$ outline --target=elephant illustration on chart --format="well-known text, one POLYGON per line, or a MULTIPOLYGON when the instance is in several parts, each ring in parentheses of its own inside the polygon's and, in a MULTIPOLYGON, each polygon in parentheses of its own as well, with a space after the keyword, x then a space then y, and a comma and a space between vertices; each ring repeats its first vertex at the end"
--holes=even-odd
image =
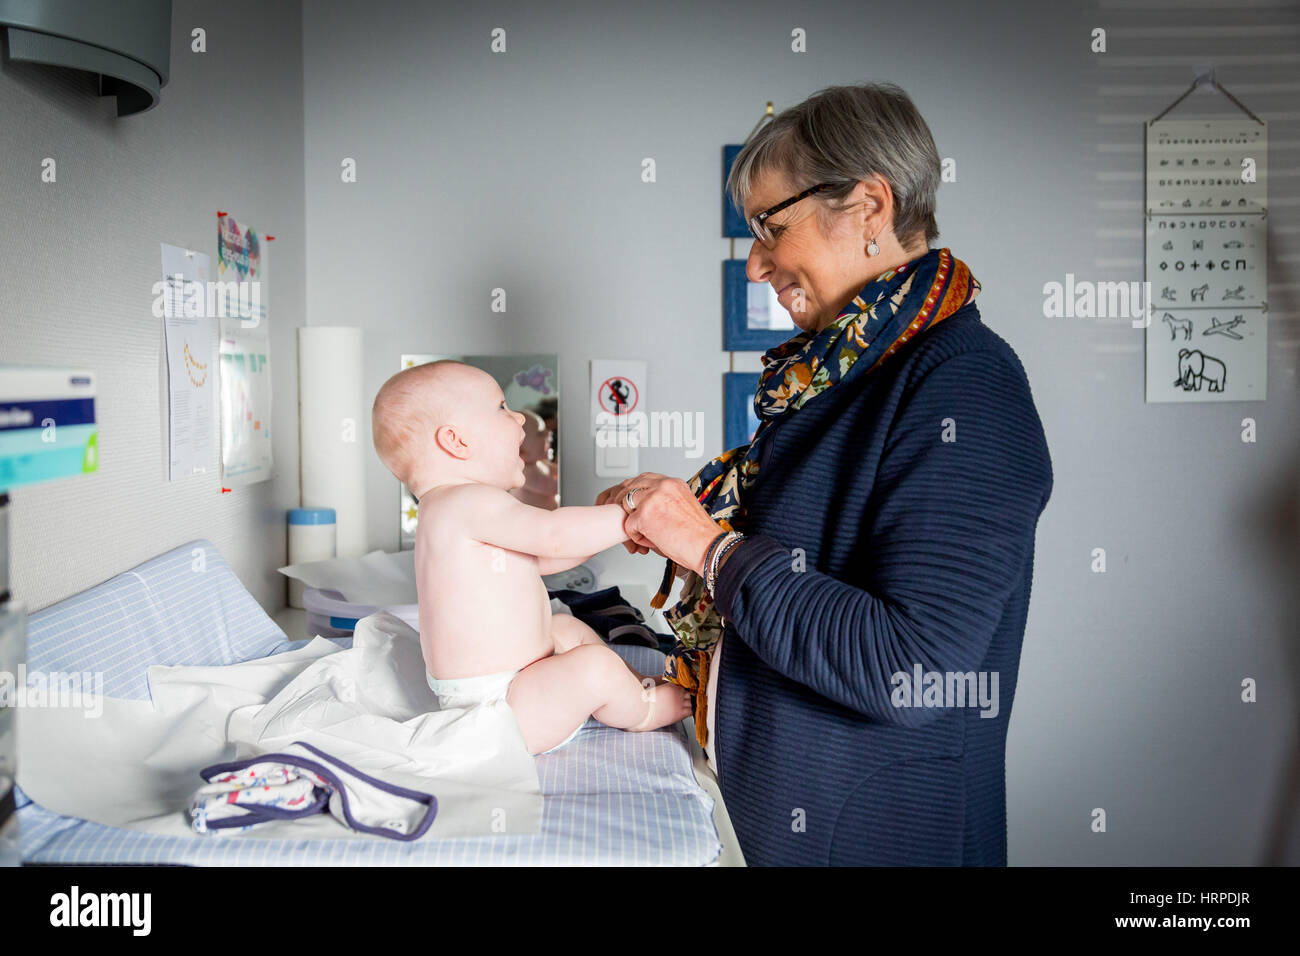
POLYGON ((1226 383, 1226 366, 1221 360, 1205 354, 1199 350, 1184 349, 1179 349, 1178 358, 1179 378, 1172 384, 1181 386, 1184 391, 1200 391, 1203 382, 1208 384, 1208 390, 1212 392, 1222 392, 1226 383))

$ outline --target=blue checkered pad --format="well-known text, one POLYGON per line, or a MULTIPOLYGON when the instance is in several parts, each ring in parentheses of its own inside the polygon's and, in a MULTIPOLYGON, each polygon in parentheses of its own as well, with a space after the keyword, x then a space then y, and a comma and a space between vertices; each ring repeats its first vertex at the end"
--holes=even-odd
MULTIPOLYGON (((713 801, 695 782, 684 726, 632 735, 589 720, 573 743, 561 751, 536 758, 545 807, 538 834, 414 841, 261 839, 252 834, 216 837, 159 836, 56 815, 17 792, 23 860, 46 863, 169 863, 215 865, 702 865, 715 861, 721 849, 712 819, 713 801)), ((146 669, 153 664, 221 665, 274 655, 306 644, 289 640, 238 580, 211 541, 196 540, 29 616, 27 670, 101 671, 109 697, 147 698, 146 669)), ((660 673, 663 657, 657 650, 636 645, 610 645, 641 673, 660 673)), ((195 767, 195 787, 203 783, 195 767)))

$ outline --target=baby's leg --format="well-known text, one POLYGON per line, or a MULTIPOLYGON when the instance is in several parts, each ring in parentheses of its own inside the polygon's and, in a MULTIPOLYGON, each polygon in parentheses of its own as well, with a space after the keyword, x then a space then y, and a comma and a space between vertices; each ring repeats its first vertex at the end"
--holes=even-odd
POLYGON ((683 719, 691 714, 691 696, 674 684, 642 685, 615 652, 602 645, 581 644, 564 653, 543 658, 520 671, 511 685, 506 699, 518 721, 530 752, 536 754, 558 745, 590 716, 611 727, 635 731, 653 730, 683 719))
MULTIPOLYGON (((552 619, 552 636, 556 654, 562 654, 581 644, 592 644, 602 646, 607 646, 599 634, 584 622, 569 614, 553 614, 552 619)), ((635 676, 639 682, 647 677, 624 663, 635 676)), ((653 679, 655 683, 661 683, 664 679, 660 676, 653 679)))
POLYGON ((589 626, 570 614, 552 614, 551 625, 555 654, 562 654, 581 644, 604 644, 602 638, 589 626))

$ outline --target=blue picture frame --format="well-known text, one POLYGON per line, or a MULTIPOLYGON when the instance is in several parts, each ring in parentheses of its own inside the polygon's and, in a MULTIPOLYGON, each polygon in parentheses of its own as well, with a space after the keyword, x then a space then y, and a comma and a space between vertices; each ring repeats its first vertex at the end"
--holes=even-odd
POLYGON ((724 351, 765 351, 790 339, 802 331, 792 321, 787 310, 778 303, 770 284, 749 282, 745 270, 746 260, 740 259, 724 260, 724 351), (772 321, 784 323, 784 328, 754 327, 772 321))
POLYGON ((743 144, 729 144, 723 146, 722 192, 723 220, 723 238, 752 238, 742 210, 737 210, 731 200, 726 188, 726 182, 737 155, 743 148, 743 144))
POLYGON ((749 443, 760 421, 753 411, 753 403, 760 377, 759 372, 728 372, 724 374, 725 417, 724 445, 727 450, 749 443))

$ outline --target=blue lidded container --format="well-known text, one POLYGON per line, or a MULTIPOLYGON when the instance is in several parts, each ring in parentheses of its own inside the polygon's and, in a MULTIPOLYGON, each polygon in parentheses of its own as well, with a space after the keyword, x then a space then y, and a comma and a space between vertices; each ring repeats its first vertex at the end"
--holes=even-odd
MULTIPOLYGON (((288 564, 295 565, 336 558, 336 513, 334 508, 312 507, 301 507, 288 510, 288 564)), ((289 588, 288 604, 293 607, 304 608, 303 595, 305 584, 293 578, 288 578, 289 588)))

